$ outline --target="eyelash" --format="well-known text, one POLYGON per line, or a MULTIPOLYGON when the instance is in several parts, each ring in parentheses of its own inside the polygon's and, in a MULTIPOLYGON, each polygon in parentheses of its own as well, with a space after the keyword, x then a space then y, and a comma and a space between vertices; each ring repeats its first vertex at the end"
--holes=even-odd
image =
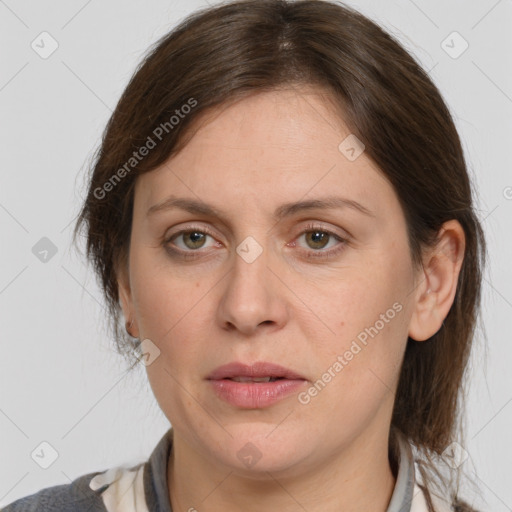
MULTIPOLYGON (((327 234, 335 239, 342 244, 328 250, 313 250, 301 249, 309 254, 305 257, 310 258, 319 258, 326 259, 344 250, 345 246, 348 241, 348 238, 344 238, 333 232, 319 225, 312 224, 308 224, 298 236, 297 238, 307 233, 316 231, 327 234)), ((173 256, 177 256, 187 260, 194 260, 202 257, 202 255, 197 255, 201 250, 185 250, 173 248, 170 248, 169 244, 176 238, 183 234, 194 232, 210 235, 213 239, 215 235, 207 228, 202 226, 192 226, 185 229, 174 233, 169 237, 164 240, 163 244, 167 251, 173 256)))

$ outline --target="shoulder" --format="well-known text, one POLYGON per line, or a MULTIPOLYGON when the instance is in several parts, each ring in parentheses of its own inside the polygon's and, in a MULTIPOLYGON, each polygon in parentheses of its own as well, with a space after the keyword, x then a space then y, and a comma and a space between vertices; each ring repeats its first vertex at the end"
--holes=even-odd
POLYGON ((103 471, 89 473, 78 477, 70 483, 45 488, 35 493, 20 499, 0 509, 0 512, 123 512, 129 511, 136 512, 146 512, 157 509, 167 512, 172 512, 167 485, 166 474, 167 463, 172 445, 173 431, 171 427, 162 437, 147 460, 133 465, 121 465, 103 471))
POLYGON ((48 487, 32 494, 19 499, 2 508, 0 512, 56 512, 73 510, 74 512, 91 511, 106 512, 101 495, 102 494, 93 490, 89 485, 95 476, 101 474, 100 472, 93 472, 78 477, 69 484, 64 484, 48 487))
POLYGON ((78 477, 70 483, 45 488, 35 493, 17 500, 2 508, 0 512, 61 512, 73 510, 73 512, 106 512, 122 510, 128 501, 141 501, 140 497, 144 495, 143 484, 144 463, 130 468, 120 466, 100 472, 93 472, 78 477))

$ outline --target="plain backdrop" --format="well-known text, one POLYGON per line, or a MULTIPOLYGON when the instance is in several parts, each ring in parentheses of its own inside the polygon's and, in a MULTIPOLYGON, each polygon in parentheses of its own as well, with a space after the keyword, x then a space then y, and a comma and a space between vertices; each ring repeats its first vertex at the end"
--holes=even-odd
MULTIPOLYGON (((84 194, 85 171, 109 116, 138 62, 151 44, 191 12, 208 4, 199 0, 109 0, 52 0, 46 1, 0 0, 0 331, 2 351, 0 367, 0 506, 48 486, 67 483, 81 474, 145 460, 169 425, 154 399, 142 365, 134 375, 126 377, 124 365, 106 334, 102 297, 91 269, 71 245, 72 226, 84 194), (56 459, 46 470, 33 459, 40 449, 56 459), (41 261, 40 250, 47 250, 47 261, 41 261), (58 45, 47 59, 40 55, 58 45)), ((512 511, 512 490, 509 466, 512 459, 512 343, 509 321, 512 316, 512 160, 510 149, 512 138, 512 2, 508 0, 398 0, 394 1, 354 0, 347 2, 392 32, 420 61, 440 89, 455 118, 478 195, 477 209, 487 236, 490 257, 483 284, 483 329, 478 334, 471 362, 471 384, 467 392, 467 470, 478 483, 487 502, 474 502, 485 511, 512 511)))

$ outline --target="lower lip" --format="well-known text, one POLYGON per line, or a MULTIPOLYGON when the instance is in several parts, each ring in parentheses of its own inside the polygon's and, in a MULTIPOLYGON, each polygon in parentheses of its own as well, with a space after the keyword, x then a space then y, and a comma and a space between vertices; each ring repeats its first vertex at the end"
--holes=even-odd
POLYGON ((239 382, 227 379, 222 379, 218 380, 210 380, 214 390, 218 396, 234 406, 253 409, 266 407, 271 405, 300 389, 306 382, 306 380, 300 379, 296 380, 286 379, 282 379, 272 382, 239 382))

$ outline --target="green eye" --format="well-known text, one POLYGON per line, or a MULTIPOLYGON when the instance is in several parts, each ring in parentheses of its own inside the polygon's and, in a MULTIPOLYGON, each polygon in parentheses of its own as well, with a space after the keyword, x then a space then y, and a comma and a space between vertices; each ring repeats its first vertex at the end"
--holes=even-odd
POLYGON ((185 245, 190 249, 198 249, 203 246, 205 242, 205 237, 209 236, 201 232, 197 231, 189 231, 185 232, 182 232, 181 235, 185 245))
POLYGON ((310 245, 313 249, 321 249, 325 247, 329 241, 330 234, 324 231, 315 230, 313 231, 309 231, 304 233, 306 237, 306 241, 309 245, 310 241, 314 245, 310 245))

